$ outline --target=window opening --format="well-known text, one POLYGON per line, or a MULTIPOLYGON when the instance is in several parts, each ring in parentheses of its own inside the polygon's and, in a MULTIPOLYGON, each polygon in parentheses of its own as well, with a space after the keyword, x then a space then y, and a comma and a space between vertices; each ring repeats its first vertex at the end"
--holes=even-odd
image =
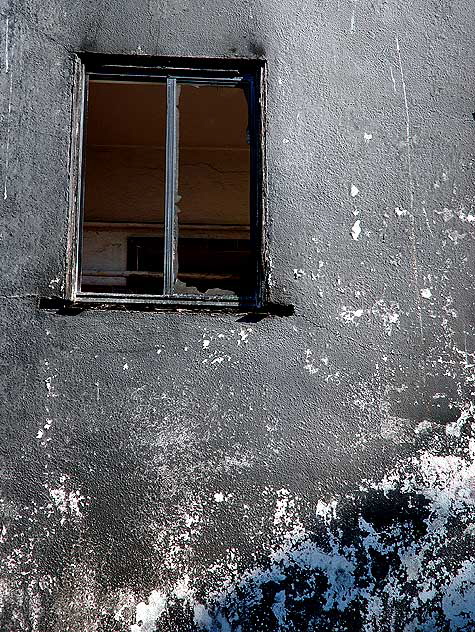
POLYGON ((178 221, 178 265, 175 289, 177 294, 244 295, 252 294, 252 264, 250 236, 250 155, 248 120, 248 104, 243 87, 190 84, 178 84, 179 136, 177 194, 175 201, 178 221))
POLYGON ((154 76, 121 68, 114 73, 109 68, 102 73, 95 70, 86 76, 86 102, 84 124, 82 211, 80 233, 77 294, 79 299, 128 301, 137 298, 180 303, 199 302, 258 304, 260 297, 262 232, 257 103, 255 99, 255 77, 251 74, 223 77, 222 71, 215 76, 200 76, 196 70, 187 75, 170 70, 154 76))
POLYGON ((87 292, 140 293, 147 291, 162 293, 163 279, 163 258, 157 258, 152 269, 130 265, 129 240, 143 236, 155 237, 159 245, 163 240, 165 171, 166 83, 123 82, 106 80, 90 79, 88 83, 88 107, 85 151, 81 291, 87 292))

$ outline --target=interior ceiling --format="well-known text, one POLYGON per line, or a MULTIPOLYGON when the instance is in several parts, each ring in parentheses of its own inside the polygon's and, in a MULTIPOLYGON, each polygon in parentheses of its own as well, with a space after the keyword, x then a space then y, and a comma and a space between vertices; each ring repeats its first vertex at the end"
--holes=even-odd
MULTIPOLYGON (((126 145, 165 146, 166 101, 166 87, 164 83, 112 82, 90 81, 88 101, 88 125, 87 141, 89 145, 126 145)), ((242 88, 215 86, 198 86, 187 84, 179 86, 179 117, 180 145, 184 147, 209 147, 248 148, 246 130, 248 122, 247 101, 242 88)))

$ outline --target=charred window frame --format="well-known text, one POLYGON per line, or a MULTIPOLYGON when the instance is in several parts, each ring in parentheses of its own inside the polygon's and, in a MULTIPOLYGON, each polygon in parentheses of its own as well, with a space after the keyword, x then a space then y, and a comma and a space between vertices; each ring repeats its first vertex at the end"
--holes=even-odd
MULTIPOLYGON (((266 303, 265 169, 265 145, 263 120, 265 111, 265 62, 258 60, 244 60, 232 61, 201 59, 141 58, 111 57, 83 55, 75 60, 75 82, 73 112, 73 134, 71 146, 70 184, 70 232, 68 240, 69 263, 66 290, 68 300, 77 303, 110 304, 141 303, 184 307, 191 306, 260 308, 266 303), (83 291, 81 284, 82 263, 81 258, 84 229, 85 143, 88 109, 88 86, 91 80, 119 82, 165 82, 166 92, 165 194, 163 237, 163 293, 124 294, 113 292, 97 292, 83 291), (245 295, 181 294, 176 288, 178 227, 176 197, 176 182, 178 175, 177 144, 177 84, 186 85, 245 87, 248 104, 248 133, 250 153, 249 192, 250 236, 252 263, 252 291, 245 295)), ((128 245, 129 255, 133 238, 128 245)))

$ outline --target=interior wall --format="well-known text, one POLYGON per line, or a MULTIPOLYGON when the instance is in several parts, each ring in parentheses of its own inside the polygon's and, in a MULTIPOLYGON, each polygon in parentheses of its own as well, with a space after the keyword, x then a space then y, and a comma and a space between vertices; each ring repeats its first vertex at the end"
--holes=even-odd
MULTIPOLYGON (((164 149, 154 149, 134 147, 110 147, 106 148, 92 148, 88 151, 87 181, 85 207, 85 221, 163 222, 164 184, 164 149)), ((178 206, 180 210, 179 218, 181 223, 200 224, 249 225, 249 152, 215 148, 186 148, 179 151, 178 206)))

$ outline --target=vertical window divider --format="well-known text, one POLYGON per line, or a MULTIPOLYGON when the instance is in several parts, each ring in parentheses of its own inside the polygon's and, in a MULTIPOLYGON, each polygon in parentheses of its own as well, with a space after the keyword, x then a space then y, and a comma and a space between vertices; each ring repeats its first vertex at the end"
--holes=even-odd
POLYGON ((167 105, 166 128, 166 146, 165 193, 164 234, 164 286, 163 291, 164 295, 173 295, 176 279, 176 239, 177 241, 175 198, 177 171, 177 89, 175 77, 167 77, 167 105))

